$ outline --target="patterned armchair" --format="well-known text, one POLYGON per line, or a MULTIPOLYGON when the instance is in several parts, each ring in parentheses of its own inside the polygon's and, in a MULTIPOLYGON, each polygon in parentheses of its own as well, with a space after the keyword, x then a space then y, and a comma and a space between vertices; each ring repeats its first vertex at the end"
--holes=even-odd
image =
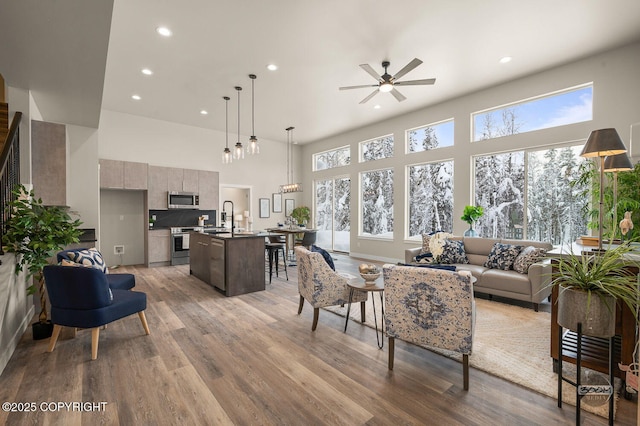
POLYGON ((436 269, 408 266, 384 265, 383 270, 385 289, 385 318, 386 332, 389 339, 389 348, 388 369, 393 370, 394 354, 394 339, 396 338, 419 345, 454 351, 463 355, 464 390, 469 390, 469 367, 468 358, 471 353, 475 318, 474 309, 472 275, 467 271, 454 272, 436 269))
MULTIPOLYGON (((339 305, 343 305, 349 302, 349 289, 347 284, 352 277, 342 275, 331 269, 321 254, 317 252, 312 252, 299 245, 295 250, 298 267, 298 286, 300 297, 298 315, 302 312, 305 299, 314 307, 314 314, 312 332, 316 330, 320 307, 339 305)), ((367 292, 354 291, 352 302, 361 302, 361 317, 363 324, 365 321, 365 302, 367 298, 367 292)))

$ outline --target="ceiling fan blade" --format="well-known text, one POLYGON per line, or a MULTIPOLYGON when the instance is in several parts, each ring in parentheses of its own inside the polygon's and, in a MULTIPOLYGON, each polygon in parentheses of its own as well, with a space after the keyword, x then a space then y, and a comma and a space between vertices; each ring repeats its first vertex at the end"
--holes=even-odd
POLYGON ((359 104, 363 104, 367 102, 376 95, 377 95, 379 91, 380 90, 376 89, 369 95, 360 102, 359 103, 359 104))
POLYGON ((394 81, 395 80, 399 79, 406 74, 421 64, 423 64, 421 60, 417 58, 415 58, 393 76, 394 81))
POLYGON ((433 85, 436 81, 435 77, 430 79, 415 80, 399 82, 394 82, 394 86, 398 86, 419 85, 433 85))
POLYGON ((381 81, 381 78, 379 74, 368 64, 360 64, 360 67, 373 77, 377 80, 375 81, 381 81))
POLYGON ((394 88, 389 92, 400 102, 404 101, 407 98, 394 88))
POLYGON ((361 85, 353 86, 339 87, 339 90, 346 90, 363 88, 372 87, 378 87, 378 85, 376 84, 372 84, 370 85, 361 85))

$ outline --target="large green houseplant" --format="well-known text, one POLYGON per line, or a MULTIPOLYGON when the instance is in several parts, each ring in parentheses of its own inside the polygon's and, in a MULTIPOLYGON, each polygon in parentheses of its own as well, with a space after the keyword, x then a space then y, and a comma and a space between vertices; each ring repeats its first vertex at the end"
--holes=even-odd
POLYGON ((28 294, 34 294, 39 289, 41 309, 38 323, 34 324, 34 336, 39 335, 46 337, 51 324, 47 321, 47 313, 44 278, 42 273, 44 266, 48 264, 50 258, 67 245, 78 241, 82 231, 78 228, 82 223, 78 220, 72 220, 65 208, 58 206, 50 206, 44 205, 41 199, 35 197, 33 191, 28 191, 23 185, 19 185, 14 189, 12 200, 8 203, 9 217, 6 223, 6 229, 2 239, 5 251, 16 255, 16 262, 15 273, 18 274, 26 268, 27 274, 27 279, 36 278, 38 285, 37 289, 33 283, 27 287, 28 294), (41 334, 40 329, 46 330, 41 334))
POLYGON ((550 286, 558 286, 558 323, 575 331, 577 322, 582 323, 584 333, 602 337, 607 337, 615 331, 615 302, 625 303, 638 321, 639 294, 637 269, 639 265, 637 261, 638 248, 629 242, 617 246, 612 246, 602 252, 575 254, 569 254, 559 259, 555 268, 550 286))
POLYGON ((291 217, 295 219, 297 224, 298 224, 302 225, 307 223, 310 219, 310 210, 308 207, 304 206, 299 206, 294 209, 291 214, 291 217))

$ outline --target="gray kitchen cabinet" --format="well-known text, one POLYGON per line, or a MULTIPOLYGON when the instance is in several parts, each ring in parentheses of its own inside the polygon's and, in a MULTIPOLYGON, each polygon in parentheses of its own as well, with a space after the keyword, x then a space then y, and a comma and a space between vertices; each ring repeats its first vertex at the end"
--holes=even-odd
POLYGON ((99 159, 100 169, 100 188, 109 189, 119 189, 142 190, 147 189, 148 175, 148 165, 145 163, 132 162, 116 160, 99 159))
POLYGON ((144 163, 132 162, 124 162, 124 189, 139 190, 144 190, 148 189, 148 164, 144 163))
POLYGON ((154 265, 158 266, 161 265, 169 265, 171 258, 171 249, 170 251, 171 237, 169 229, 163 229, 161 230, 149 230, 148 235, 148 262, 149 266, 154 265))
POLYGON ((198 170, 198 190, 201 210, 219 210, 219 173, 211 171, 198 170))
POLYGON ((100 171, 100 188, 113 189, 124 189, 124 161, 103 159, 99 159, 100 171))
POLYGON ((62 124, 31 120, 32 179, 34 194, 41 199, 45 205, 58 205, 62 206, 67 204, 66 195, 66 127, 62 124))
POLYGON ((148 208, 151 210, 159 210, 168 208, 167 191, 168 193, 169 172, 170 168, 158 166, 148 165, 148 208))
POLYGON ((184 169, 180 168, 168 168, 168 191, 175 192, 184 192, 183 185, 184 169))
POLYGON ((183 169, 183 191, 188 192, 199 193, 199 171, 190 169, 183 169))

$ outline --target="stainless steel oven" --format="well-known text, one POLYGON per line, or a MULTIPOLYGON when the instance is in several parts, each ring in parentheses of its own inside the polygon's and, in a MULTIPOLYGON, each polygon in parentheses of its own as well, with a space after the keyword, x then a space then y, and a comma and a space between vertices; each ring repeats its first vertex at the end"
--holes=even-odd
POLYGON ((190 228, 171 228, 171 265, 180 265, 189 263, 189 243, 190 237, 189 232, 197 229, 192 227, 190 228))

